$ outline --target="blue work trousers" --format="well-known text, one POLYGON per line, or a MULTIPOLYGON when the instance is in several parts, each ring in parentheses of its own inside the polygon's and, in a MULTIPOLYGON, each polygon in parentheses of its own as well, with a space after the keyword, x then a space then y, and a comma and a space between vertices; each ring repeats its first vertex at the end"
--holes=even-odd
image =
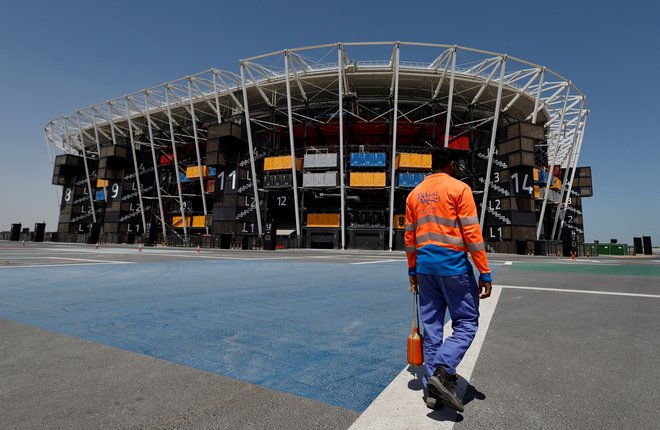
POLYGON ((475 337, 478 328, 479 308, 479 289, 473 273, 471 271, 465 274, 450 276, 445 276, 426 274, 418 274, 421 319, 424 330, 423 348, 426 372, 423 378, 423 383, 425 387, 428 380, 433 374, 438 365, 443 365, 449 374, 455 374, 458 365, 475 337), (452 323, 453 334, 443 341, 443 329, 445 314, 448 309, 452 323))

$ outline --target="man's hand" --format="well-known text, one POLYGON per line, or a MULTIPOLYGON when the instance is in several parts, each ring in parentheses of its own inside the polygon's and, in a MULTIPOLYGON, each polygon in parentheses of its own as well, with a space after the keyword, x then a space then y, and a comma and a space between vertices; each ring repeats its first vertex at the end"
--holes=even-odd
POLYGON ((479 281, 480 296, 479 294, 480 299, 484 299, 490 297, 492 289, 492 284, 489 282, 479 281))
POLYGON ((409 278, 409 288, 411 292, 413 292, 417 293, 418 291, 418 280, 417 275, 410 275, 409 278))

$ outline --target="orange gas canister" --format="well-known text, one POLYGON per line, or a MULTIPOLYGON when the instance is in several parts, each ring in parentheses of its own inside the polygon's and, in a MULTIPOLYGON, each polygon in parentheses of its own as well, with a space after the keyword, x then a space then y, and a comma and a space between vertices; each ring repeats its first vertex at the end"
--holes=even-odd
POLYGON ((418 306, 417 293, 414 293, 413 298, 413 313, 411 334, 407 337, 407 360, 409 365, 414 366, 420 366, 424 363, 422 345, 423 339, 419 329, 419 311, 418 306))

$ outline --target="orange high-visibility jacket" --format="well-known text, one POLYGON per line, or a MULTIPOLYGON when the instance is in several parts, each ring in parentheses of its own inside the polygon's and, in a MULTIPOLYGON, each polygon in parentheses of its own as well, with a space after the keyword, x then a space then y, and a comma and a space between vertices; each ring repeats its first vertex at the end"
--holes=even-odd
POLYGON ((491 278, 485 251, 485 246, 480 227, 475 204, 471 188, 466 184, 444 173, 436 173, 428 176, 410 193, 406 201, 406 219, 405 242, 408 262, 409 274, 423 273, 447 276, 463 274, 471 270, 471 266, 467 258, 467 252, 471 253, 472 259, 478 270, 483 275, 479 278, 490 283, 491 278))

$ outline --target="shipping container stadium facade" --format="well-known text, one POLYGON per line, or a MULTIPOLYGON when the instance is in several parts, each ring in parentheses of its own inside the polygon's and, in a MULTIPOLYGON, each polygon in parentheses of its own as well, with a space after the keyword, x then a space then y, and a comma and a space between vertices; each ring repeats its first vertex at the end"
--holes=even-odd
POLYGON ((57 240, 158 243, 246 248, 309 247, 372 249, 403 249, 405 196, 430 170, 430 151, 443 145, 461 151, 458 176, 473 188, 484 236, 491 251, 550 253, 549 240, 584 242, 581 198, 592 195, 590 168, 577 166, 589 112, 585 97, 571 82, 547 68, 505 55, 451 45, 397 42, 339 43, 285 50, 239 61, 238 73, 212 69, 108 101, 50 121, 44 129, 53 167, 53 184, 63 187, 57 240))

